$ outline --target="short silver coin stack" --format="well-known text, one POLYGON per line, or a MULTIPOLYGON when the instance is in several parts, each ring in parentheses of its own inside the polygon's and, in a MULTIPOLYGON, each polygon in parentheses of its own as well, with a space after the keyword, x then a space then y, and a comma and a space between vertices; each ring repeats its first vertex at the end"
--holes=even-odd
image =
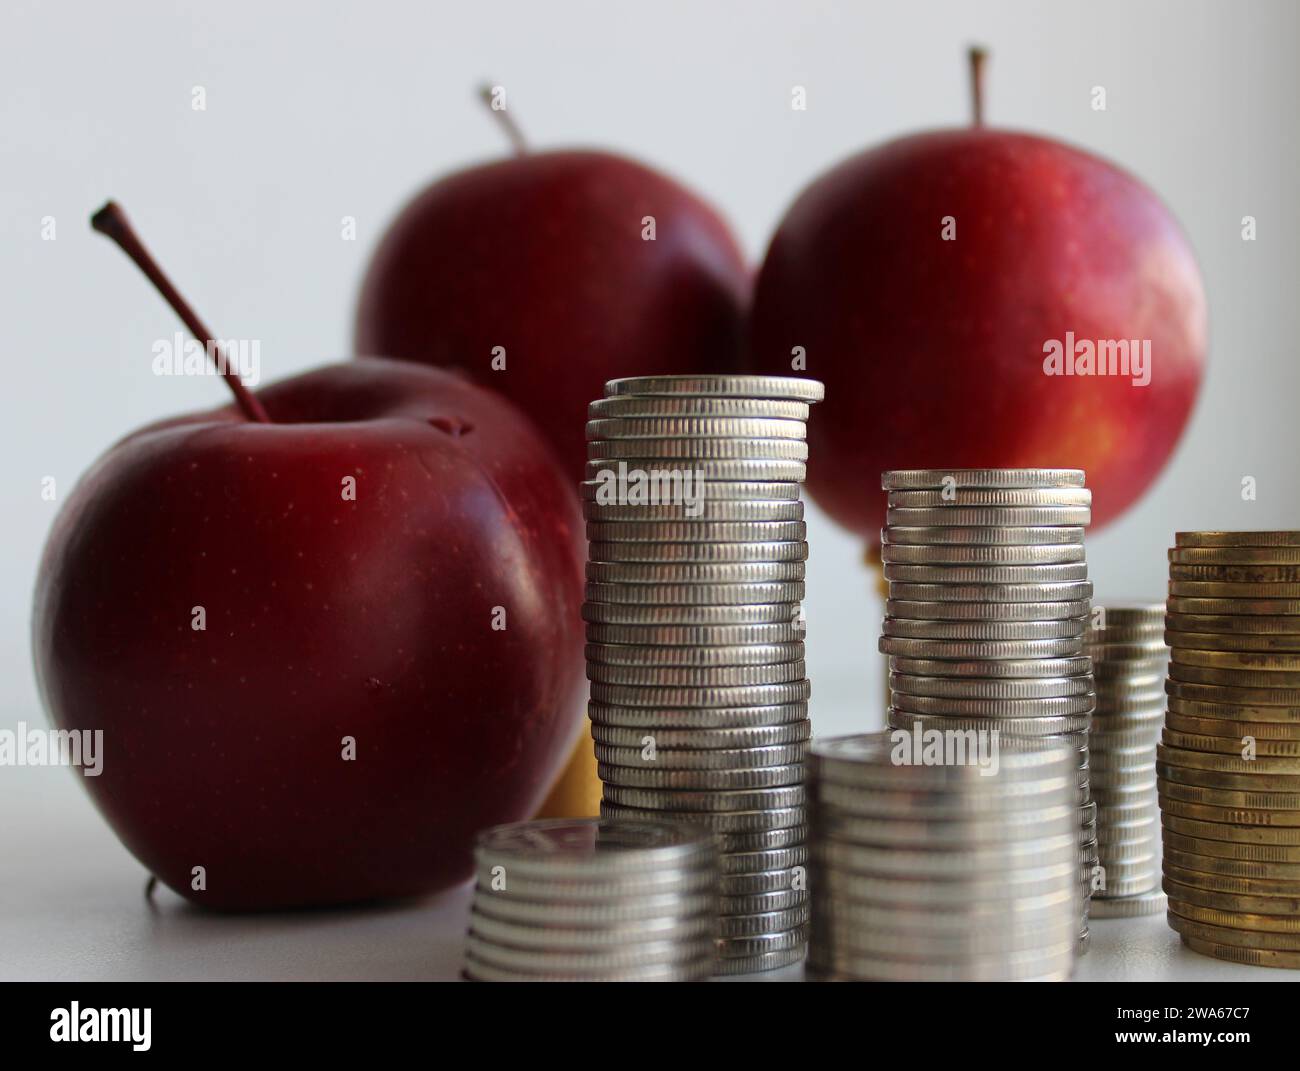
POLYGON ((1043 737, 1071 748, 1076 756, 1079 821, 1078 863, 1082 905, 1078 935, 1080 953, 1088 948, 1087 895, 1097 863, 1096 812, 1089 787, 1088 728, 1095 701, 1091 662, 1083 649, 1093 587, 1087 579, 1083 529, 1091 520, 1091 497, 1080 469, 1005 469, 894 470, 883 474, 882 485, 888 493, 886 527, 882 533, 882 560, 889 589, 880 650, 889 656, 890 726, 905 728, 962 728, 1043 737))
POLYGON ((477 877, 465 954, 464 976, 475 981, 700 981, 711 976, 714 965, 718 876, 716 847, 706 831, 665 823, 622 823, 593 819, 549 819, 494 827, 479 835, 476 850, 477 877))
POLYGON ((803 957, 807 934, 805 760, 810 732, 801 611, 807 543, 800 492, 808 454, 805 433, 809 404, 823 398, 822 384, 798 378, 709 375, 615 379, 589 408, 587 480, 581 485, 590 544, 585 611, 592 730, 603 788, 602 816, 621 819, 664 819, 702 824, 715 834, 721 853, 717 974, 739 974, 785 966, 803 957))
POLYGON ((900 764, 894 734, 883 732, 816 742, 809 763, 811 827, 810 883, 813 909, 806 977, 816 981, 985 981, 1062 980, 1068 978, 1075 962, 1081 891, 1077 860, 1076 756, 1072 747, 1004 737, 994 774, 974 764, 900 764))
POLYGON ((1100 918, 1160 914, 1166 910, 1166 898, 1160 887, 1160 823, 1157 793, 1156 748, 1164 721, 1165 683, 1170 651, 1164 641, 1165 604, 1107 604, 1093 608, 1090 626, 1085 635, 1085 649, 1092 659, 1097 701, 1089 734, 1091 789, 1097 808, 1097 830, 1100 861, 1092 883, 1091 917, 1100 918))

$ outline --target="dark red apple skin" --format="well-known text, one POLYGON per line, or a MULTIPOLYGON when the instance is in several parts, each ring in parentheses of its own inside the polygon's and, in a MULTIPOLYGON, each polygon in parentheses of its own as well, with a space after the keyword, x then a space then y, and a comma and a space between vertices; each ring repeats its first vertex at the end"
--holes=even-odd
POLYGON ((711 208, 677 183, 631 160, 601 152, 565 151, 530 154, 463 170, 433 183, 402 210, 378 246, 361 287, 354 350, 465 370, 475 381, 506 394, 538 423, 577 481, 586 459, 584 432, 588 402, 603 395, 604 381, 621 376, 737 370, 750 280, 744 259, 725 223, 711 208), (506 349, 506 370, 492 370, 492 350, 499 345, 506 349), (642 219, 655 216, 656 240, 642 240, 642 219))
POLYGON ((1122 514, 1156 478, 1177 443, 1197 396, 1206 356, 1206 306, 1200 275, 1187 240, 1158 198, 1137 180, 1093 155, 1037 136, 974 128, 911 136, 854 156, 815 181, 795 202, 772 240, 757 282, 749 333, 754 371, 789 374, 792 346, 806 347, 808 374, 826 382, 826 400, 809 426, 809 493, 834 519, 876 545, 885 516, 879 473, 896 467, 1065 466, 1084 468, 1094 495, 1094 528, 1122 514), (1151 339, 1153 375, 1148 387, 1133 387, 1129 379, 1045 376, 1043 343, 1071 331, 1080 339, 1151 339), (946 216, 956 219, 956 241, 940 240, 946 216))
POLYGON ((73 491, 55 522, 37 579, 33 650, 42 695, 53 722, 63 729, 103 729, 104 772, 83 782, 112 827, 145 867, 182 896, 217 909, 263 909, 338 904, 432 893, 470 876, 472 837, 484 827, 529 816, 544 796, 575 738, 584 690, 580 608, 584 543, 576 493, 536 429, 511 405, 451 374, 396 361, 373 360, 323 367, 258 392, 275 424, 249 424, 232 406, 167 421, 132 434, 103 456, 73 491), (206 607, 206 632, 191 629, 191 608, 206 607), (342 500, 343 476, 357 478, 356 502, 342 500), (206 892, 190 889, 194 866, 206 868, 206 892), (356 737, 356 761, 342 761, 343 737, 356 737), (494 606, 506 607, 506 630, 491 630, 494 606))

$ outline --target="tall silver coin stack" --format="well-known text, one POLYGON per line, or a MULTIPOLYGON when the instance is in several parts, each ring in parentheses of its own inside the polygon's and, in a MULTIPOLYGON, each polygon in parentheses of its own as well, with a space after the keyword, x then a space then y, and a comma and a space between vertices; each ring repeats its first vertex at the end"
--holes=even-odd
POLYGON ((1075 750, 1080 814, 1079 879, 1084 895, 1078 936, 1080 952, 1088 949, 1087 894, 1097 862, 1096 809, 1089 790, 1088 727, 1095 700, 1091 662, 1083 648, 1093 586, 1087 579, 1083 529, 1091 520, 1091 497, 1080 469, 1005 469, 902 470, 883 473, 882 485, 888 493, 886 527, 882 533, 882 560, 889 589, 880 650, 889 656, 890 726, 960 728, 1045 737, 1075 750))
POLYGON ((1092 796, 1096 803, 1099 868, 1093 878, 1090 914, 1093 918, 1120 917, 1164 913, 1167 899, 1160 889, 1160 834, 1156 770, 1156 748, 1164 718, 1164 683, 1170 654, 1163 637, 1165 610, 1164 603, 1121 605, 1110 603, 1093 608, 1084 648, 1092 659, 1097 701, 1088 738, 1092 796))
POLYGON ((480 981, 688 981, 708 979, 713 969, 718 877, 716 847, 706 831, 667 823, 611 822, 598 819, 550 819, 494 827, 481 834, 476 845, 477 879, 466 946, 465 977, 480 981))
MULTIPOLYGON (((1069 977, 1076 957, 1081 888, 1078 879, 1076 750, 1027 738, 1003 738, 994 765, 901 763, 897 735, 883 732, 816 742, 809 763, 812 923, 807 968, 809 980, 943 981, 1062 980, 1069 977)), ((904 738, 902 756, 914 754, 904 738)))
POLYGON ((717 974, 738 974, 784 966, 803 957, 807 925, 804 762, 810 730, 801 612, 807 544, 800 493, 807 457, 805 434, 809 404, 824 397, 822 384, 797 378, 734 376, 665 376, 614 380, 590 407, 587 478, 582 487, 590 546, 585 607, 591 723, 603 789, 602 816, 624 819, 658 818, 702 824, 715 833, 721 853, 717 974))

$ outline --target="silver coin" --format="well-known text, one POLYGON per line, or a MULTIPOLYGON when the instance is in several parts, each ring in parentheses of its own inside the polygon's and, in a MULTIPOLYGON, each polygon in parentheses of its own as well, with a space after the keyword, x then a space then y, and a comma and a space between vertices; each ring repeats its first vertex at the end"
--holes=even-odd
MULTIPOLYGON (((621 820, 626 819, 640 820, 644 818, 698 826, 720 834, 735 835, 806 826, 808 817, 806 807, 776 808, 738 812, 685 812, 642 809, 618 805, 603 799, 600 806, 602 816, 621 820)), ((792 875, 785 883, 771 888, 727 891, 720 888, 720 896, 748 895, 753 892, 774 891, 779 888, 791 888, 792 875)))
POLYGON ((917 545, 1083 545, 1084 529, 1081 525, 1017 525, 1000 521, 994 524, 977 526, 948 526, 893 524, 883 530, 881 536, 882 543, 917 545))
MULTIPOLYGON (((517 871, 506 864, 495 864, 489 868, 475 871, 479 888, 490 888, 504 875, 510 896, 533 902, 594 903, 670 894, 716 896, 718 875, 715 864, 701 870, 699 864, 604 877, 583 878, 539 876, 517 871)), ((707 837, 709 831, 701 825, 672 821, 684 830, 707 837)), ((669 821, 661 815, 655 820, 669 821)))
POLYGON ((720 857, 720 870, 723 875, 745 874, 785 869, 806 864, 808 856, 807 846, 801 844, 790 847, 746 852, 729 853, 720 857))
POLYGON ((1008 641, 942 641, 926 639, 913 639, 891 636, 881 636, 878 642, 880 652, 891 656, 914 659, 996 662, 1004 660, 1016 662, 1037 659, 1068 659, 1080 657, 1083 653, 1082 642, 1076 639, 1008 641))
POLYGON ((727 793, 753 789, 781 788, 802 783, 804 776, 803 763, 796 763, 783 766, 729 770, 680 770, 664 768, 637 768, 599 764, 597 774, 605 785, 653 790, 714 791, 727 793))
POLYGON ((782 624, 793 625, 800 617, 799 605, 790 603, 723 606, 656 606, 587 602, 581 610, 584 621, 595 624, 649 626, 733 626, 767 624, 782 624))
POLYGON ((586 626, 587 638, 592 644, 667 648, 671 647, 728 648, 747 646, 802 644, 806 633, 800 625, 792 623, 727 626, 708 626, 607 625, 591 623, 586 626))
POLYGON ((805 947, 801 945, 787 950, 746 957, 731 957, 715 961, 714 976, 731 976, 764 972, 790 966, 800 961, 804 957, 805 947))
POLYGON ((590 560, 586 564, 586 577, 589 581, 646 586, 652 585, 766 583, 786 581, 803 581, 807 565, 802 561, 776 562, 718 563, 605 562, 590 560))
POLYGON ((936 545, 885 543, 880 548, 882 562, 886 564, 949 565, 1003 567, 1083 563, 1087 559, 1083 544, 1040 545, 1026 545, 940 544, 936 545))
POLYGON ((918 583, 891 581, 889 587, 889 599, 916 602, 941 602, 952 601, 972 603, 992 602, 996 603, 1021 602, 1029 603, 1082 601, 1091 599, 1093 587, 1090 581, 1079 581, 1056 583, 995 584, 972 584, 918 583))
POLYGON ((801 741, 789 744, 754 748, 728 749, 648 749, 644 747, 622 747, 600 744, 595 744, 595 753, 598 763, 629 767, 686 770, 735 770, 747 768, 763 768, 803 762, 808 752, 808 742, 801 741))
POLYGON ((913 958, 894 958, 882 955, 835 953, 815 950, 810 947, 807 972, 812 979, 879 982, 976 982, 1065 981, 1073 969, 1076 950, 1049 955, 1024 956, 1011 962, 1005 957, 927 962, 913 958))
POLYGON ((595 951, 550 951, 539 949, 526 949, 499 943, 471 930, 466 939, 466 953, 487 964, 513 970, 604 971, 660 964, 689 962, 699 959, 703 942, 699 940, 671 940, 647 942, 595 951))
POLYGON ((616 900, 553 902, 527 900, 517 896, 481 888, 475 890, 473 911, 516 923, 571 928, 616 928, 623 924, 645 922, 653 924, 717 914, 718 898, 708 893, 688 893, 675 891, 616 900))
POLYGON ((696 812, 738 812, 799 807, 805 803, 805 790, 802 784, 772 788, 729 791, 702 791, 635 788, 605 783, 603 793, 609 802, 639 809, 696 812))
POLYGON ((486 963, 467 952, 464 965, 464 977, 470 981, 487 982, 602 982, 686 982, 707 980, 712 974, 714 962, 713 952, 711 947, 700 959, 679 963, 658 964, 646 967, 627 967, 604 971, 583 970, 577 971, 503 968, 491 963, 486 963))
POLYGON ((806 476, 806 462, 799 460, 736 458, 716 458, 668 459, 653 456, 600 458, 589 458, 585 470, 585 480, 607 480, 632 477, 660 483, 678 473, 683 480, 688 472, 693 481, 711 483, 716 481, 803 482, 806 476))
POLYGON ((605 387, 606 397, 637 396, 679 396, 730 397, 772 399, 789 399, 813 403, 821 401, 825 394, 824 385, 816 380, 794 377, 735 375, 659 375, 621 378, 607 381, 605 387))
POLYGON ((675 415, 666 417, 599 417, 588 420, 586 427, 587 440, 661 439, 685 438, 780 439, 803 439, 806 435, 805 421, 758 417, 700 417, 675 415))
MULTIPOLYGON (((1065 716, 998 719, 997 728, 1005 734, 1030 737, 1054 737, 1070 734, 1087 733, 1091 721, 1088 714, 1065 716)), ((888 723, 891 728, 913 729, 918 725, 923 729, 956 730, 989 729, 988 722, 983 718, 936 714, 931 716, 889 708, 888 723)))
POLYGON ((623 706, 670 708, 772 706, 806 701, 811 693, 810 681, 802 680, 788 683, 730 687, 642 687, 597 683, 592 684, 590 692, 591 700, 596 703, 623 706))
POLYGON ((1095 696, 1089 695, 1052 699, 1002 700, 990 701, 910 696, 903 693, 894 693, 890 698, 894 709, 915 713, 947 713, 963 716, 975 715, 989 719, 1022 718, 1037 716, 1058 716, 1089 713, 1095 708, 1095 696))
POLYGON ((809 920, 809 909, 806 903, 792 908, 768 913, 725 916, 719 917, 720 936, 725 939, 760 935, 766 933, 787 931, 806 924, 809 920))
POLYGON ((1027 621, 1071 619, 1084 618, 1089 613, 1090 600, 1030 602, 969 602, 904 600, 892 598, 886 599, 886 613, 891 617, 932 620, 1027 621))
POLYGON ((771 892, 721 898, 718 905, 718 914, 726 916, 761 914, 798 907, 809 902, 806 891, 788 889, 771 892))
MULTIPOLYGON (((785 828, 733 833, 718 832, 713 834, 720 852, 744 852, 768 850, 804 844, 808 839, 809 827, 805 824, 785 828)), ((788 892, 799 893, 784 904, 770 903, 766 906, 737 906, 734 898, 725 899, 719 906, 719 914, 736 914, 774 910, 800 902, 804 894, 796 889, 788 892)))
POLYGON ((624 521, 620 522, 590 522, 585 526, 589 542, 743 543, 804 541, 806 536, 806 523, 801 521, 769 522, 765 521, 743 522, 701 521, 624 521))
POLYGON ((937 910, 920 907, 892 905, 812 895, 812 905, 818 916, 818 929, 825 922, 828 935, 839 929, 858 930, 869 929, 892 934, 913 933, 919 936, 952 937, 977 930, 991 936, 1033 935, 1039 942, 1045 929, 1068 933, 1077 920, 1077 893, 1072 884, 1063 882, 1061 888, 1054 893, 1025 900, 1010 898, 1004 904, 986 903, 946 906, 937 910))
POLYGON ((1082 527, 1091 523, 1090 507, 1076 506, 1010 507, 945 506, 941 507, 888 507, 886 511, 886 523, 891 530, 895 527, 939 527, 952 526, 968 528, 977 527, 1035 527, 1039 526, 1082 527))
POLYGON ((806 867, 801 865, 785 869, 738 875, 724 875, 719 881, 720 896, 729 897, 795 889, 806 879, 806 867))
POLYGON ((1049 949, 1058 954, 1065 942, 1077 939, 1079 913, 1057 913, 1042 930, 993 932, 978 927, 947 933, 909 931, 895 932, 872 925, 859 926, 835 925, 833 918, 819 919, 819 927, 831 937, 838 954, 884 955, 959 963, 969 957, 991 957, 1049 949))
POLYGON ((1070 564, 1005 566, 887 563, 882 567, 886 580, 899 582, 948 585, 998 585, 1055 584, 1087 580, 1088 570, 1085 562, 1070 564))
POLYGON ((651 666, 752 666, 790 663, 804 660, 805 646, 802 641, 778 644, 759 644, 736 646, 671 646, 641 645, 633 643, 615 644, 586 644, 585 655, 588 662, 618 665, 651 666))
POLYGON ((943 489, 890 490, 887 495, 888 507, 913 508, 984 507, 991 508, 1016 507, 1091 507, 1093 494, 1087 488, 1027 488, 1017 489, 961 488, 954 487, 943 489))
POLYGON ((1032 862, 1034 866, 1074 859, 1077 847, 1073 832, 1054 837, 1022 842, 1012 841, 958 851, 929 851, 922 849, 906 849, 891 845, 883 848, 829 841, 816 837, 812 843, 814 861, 846 872, 951 879, 1024 867, 1032 862))
POLYGON ((807 462, 809 445, 803 439, 773 438, 734 439, 722 438, 637 438, 588 440, 587 455, 589 461, 613 461, 630 458, 655 458, 661 461, 700 460, 777 460, 807 462))
POLYGON ((891 656, 888 664, 892 671, 923 676, 1020 678, 1039 677, 1086 677, 1092 668, 1086 656, 983 660, 977 659, 950 659, 942 660, 891 656))
POLYGON ((535 922, 517 921, 481 912, 476 901, 470 917, 471 931, 488 942, 513 948, 564 954, 568 952, 601 952, 614 947, 633 947, 651 942, 668 941, 685 943, 707 941, 715 936, 718 928, 716 918, 708 914, 680 917, 640 919, 598 927, 563 927, 556 921, 541 926, 535 922))
POLYGON ((691 749, 751 747, 790 743, 808 738, 808 703, 797 703, 729 708, 702 708, 696 709, 628 707, 596 703, 588 704, 588 714, 593 724, 592 735, 599 742, 645 748, 648 734, 657 748, 681 747, 691 749), (694 743, 695 738, 713 742, 694 743))
POLYGON ((1043 621, 929 621, 903 618, 885 617, 883 624, 884 635, 902 638, 976 642, 1075 639, 1083 637, 1085 624, 1082 619, 1066 619, 1043 621))
POLYGON ((588 552, 591 560, 604 562, 693 563, 788 562, 804 562, 808 554, 807 542, 800 540, 795 541, 732 543, 673 543, 596 541, 590 544, 588 552))
POLYGON ((587 676, 590 681, 604 684, 646 687, 720 688, 779 684, 800 681, 806 677, 806 667, 803 661, 757 665, 688 667, 672 666, 634 666, 592 662, 587 663, 587 676))
POLYGON ((802 581, 725 584, 688 584, 672 585, 622 584, 587 581, 585 591, 588 602, 652 605, 698 605, 731 606, 755 604, 798 603, 805 597, 805 585, 802 581))
POLYGON ((802 501, 717 501, 700 500, 689 503, 676 503, 656 505, 643 505, 616 503, 605 505, 594 502, 583 502, 583 517, 590 521, 609 522, 698 522, 703 523, 800 521, 805 515, 802 501))
POLYGON ((805 421, 809 418, 810 408, 808 402, 740 397, 725 397, 715 398, 686 395, 676 396, 640 396, 630 395, 599 399, 589 403, 588 414, 590 419, 652 417, 709 417, 783 419, 805 421))
POLYGON ((1091 691, 1091 682, 1088 676, 1007 679, 932 677, 891 673, 888 680, 889 687, 894 691, 906 694, 971 699, 1021 699, 1056 698, 1086 694, 1091 691))
POLYGON ((1090 917, 1095 918, 1129 918, 1164 913, 1167 908, 1167 898, 1165 892, 1158 890, 1125 897, 1099 897, 1094 895, 1090 909, 1090 917))
POLYGON ((595 502, 637 504, 635 497, 645 495, 648 505, 679 502, 686 498, 712 502, 744 501, 793 502, 801 499, 801 485, 797 482, 702 480, 689 484, 690 495, 685 494, 687 487, 683 481, 670 478, 652 481, 646 476, 635 475, 628 470, 621 482, 615 474, 599 480, 586 480, 579 484, 580 497, 587 502, 595 502))
POLYGON ((956 468, 941 469, 890 470, 882 474, 881 482, 883 490, 930 489, 950 487, 1005 489, 1029 488, 1083 488, 1085 480, 1084 470, 1051 468, 956 468))
POLYGON ((968 814, 952 819, 897 818, 887 814, 876 817, 843 813, 825 806, 819 811, 818 824, 822 837, 861 843, 907 847, 925 846, 956 850, 972 845, 1027 838, 1033 835, 1072 833, 1079 824, 1078 808, 1059 803, 1036 810, 1000 811, 993 815, 968 814))
POLYGON ((938 882, 931 880, 869 874, 847 874, 833 870, 814 871, 813 876, 819 896, 834 897, 841 902, 859 901, 900 906, 927 907, 937 910, 955 909, 970 910, 972 904, 987 903, 1004 907, 1012 898, 1028 898, 1059 895, 1063 891, 1073 892, 1077 878, 1077 865, 1070 860, 1031 870, 1010 871, 1004 876, 988 876, 968 881, 938 882))
POLYGON ((616 825, 597 819, 545 819, 497 825, 482 832, 476 839, 474 853, 478 867, 505 866, 516 874, 543 874, 549 876, 604 876, 687 865, 710 866, 714 847, 708 839, 662 822, 616 825))
POLYGON ((746 957, 771 952, 781 951, 805 945, 807 938, 807 925, 800 925, 784 931, 743 937, 723 938, 716 943, 718 953, 723 959, 735 957, 746 957))

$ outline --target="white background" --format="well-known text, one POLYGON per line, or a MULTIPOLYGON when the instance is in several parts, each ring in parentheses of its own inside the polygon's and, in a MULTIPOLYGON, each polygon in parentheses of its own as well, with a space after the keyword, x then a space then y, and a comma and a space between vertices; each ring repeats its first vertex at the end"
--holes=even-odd
MULTIPOLYGON (((86 217, 110 195, 122 201, 163 263, 220 335, 262 339, 263 378, 275 378, 348 354, 356 288, 373 244, 401 202, 441 171, 504 154, 503 138, 474 95, 480 81, 500 82, 534 146, 596 145, 630 153, 672 173, 718 205, 755 261, 797 191, 823 170, 857 148, 919 128, 965 123, 968 113, 965 47, 975 41, 992 47, 986 110, 990 123, 1052 134, 1115 160, 1157 189, 1186 229, 1202 263, 1210 304, 1210 368, 1188 434, 1152 493, 1124 519, 1088 543, 1099 598, 1160 597, 1174 529, 1297 527, 1298 261, 1297 5, 1287 2, 890 3, 770 2, 308 4, 6 3, 0 18, 0 278, 4 364, 0 424, 8 487, 0 584, 0 727, 39 719, 26 632, 36 563, 55 508, 40 499, 40 479, 54 475, 62 492, 118 436, 155 417, 225 401, 214 378, 159 379, 149 373, 150 343, 176 330, 174 318, 117 250, 87 228, 86 217), (807 86, 808 111, 790 111, 791 86, 807 86), (1240 241, 1241 216, 1258 218, 1258 241, 1240 241), (342 216, 357 217, 358 241, 339 240, 342 216), (1241 502, 1242 476, 1258 479, 1258 501, 1241 502), (190 109, 192 86, 206 87, 207 111, 190 109), (1095 85, 1107 88, 1107 111, 1090 108, 1095 85), (44 216, 56 218, 57 241, 40 239, 44 216)), ((881 609, 856 543, 812 510, 808 651, 819 735, 879 726, 884 690, 875 645, 881 609)), ((117 901, 136 873, 66 771, 0 769, 0 894, 6 911, 54 901, 76 874, 68 855, 92 844, 117 901)))

